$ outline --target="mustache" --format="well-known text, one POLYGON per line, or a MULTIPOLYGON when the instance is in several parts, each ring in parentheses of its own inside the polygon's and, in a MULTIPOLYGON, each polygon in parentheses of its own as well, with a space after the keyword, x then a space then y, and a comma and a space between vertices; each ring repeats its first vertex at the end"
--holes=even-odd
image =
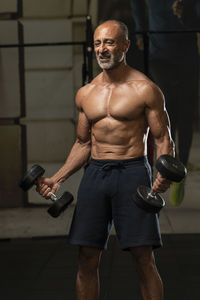
POLYGON ((98 57, 101 58, 110 58, 112 56, 108 53, 101 53, 103 54, 99 54, 98 57))

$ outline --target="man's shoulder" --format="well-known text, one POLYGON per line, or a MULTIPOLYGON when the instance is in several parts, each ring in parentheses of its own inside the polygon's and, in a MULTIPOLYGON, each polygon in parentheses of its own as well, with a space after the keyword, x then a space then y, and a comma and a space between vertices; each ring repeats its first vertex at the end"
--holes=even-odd
POLYGON ((129 80, 128 81, 129 84, 138 89, 145 90, 143 91, 148 90, 153 88, 153 89, 157 87, 155 83, 147 76, 143 73, 135 69, 132 69, 131 71, 131 75, 129 80))
POLYGON ((88 83, 80 88, 78 90, 76 94, 76 105, 79 107, 81 107, 83 102, 85 98, 87 98, 92 91, 93 90, 96 88, 97 84, 96 78, 95 78, 89 83, 88 83))
POLYGON ((94 85, 91 81, 91 83, 88 83, 80 88, 79 89, 77 92, 76 97, 77 98, 82 98, 87 96, 91 91, 94 87, 94 85))
POLYGON ((98 85, 99 79, 101 74, 97 75, 90 83, 88 83, 80 88, 79 89, 77 93, 77 94, 84 95, 88 93, 98 85))
POLYGON ((162 92, 158 86, 147 76, 141 72, 137 70, 133 70, 132 73, 132 80, 130 80, 129 85, 130 85, 134 88, 138 95, 139 95, 146 101, 150 100, 156 101, 154 100, 163 98, 163 96, 162 92))

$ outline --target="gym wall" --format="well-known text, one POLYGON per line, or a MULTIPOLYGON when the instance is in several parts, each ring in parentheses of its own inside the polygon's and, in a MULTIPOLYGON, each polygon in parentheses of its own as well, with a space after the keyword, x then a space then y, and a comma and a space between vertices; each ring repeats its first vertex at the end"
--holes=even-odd
MULTIPOLYGON (((15 207, 27 205, 31 203, 38 204, 47 203, 35 193, 34 189, 27 194, 21 191, 18 186, 18 182, 26 168, 34 164, 40 164, 47 170, 45 175, 49 176, 62 165, 74 142, 76 129, 76 110, 74 104, 74 97, 77 90, 82 84, 82 67, 83 59, 82 46, 46 46, 48 47, 0 48, 0 97, 1 101, 0 118, 0 155, 1 159, 0 192, 0 207, 15 207)), ((40 0, 0 0, 0 44, 37 43, 49 43, 79 41, 85 41, 85 16, 91 15, 93 24, 97 23, 97 1, 79 0, 40 0)), ((75 196, 81 173, 81 171, 72 177, 61 189, 69 189, 75 196)))

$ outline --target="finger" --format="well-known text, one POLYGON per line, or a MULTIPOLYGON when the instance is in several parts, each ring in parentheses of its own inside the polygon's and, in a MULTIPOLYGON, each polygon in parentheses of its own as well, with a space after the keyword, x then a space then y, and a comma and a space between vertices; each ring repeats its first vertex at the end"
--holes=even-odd
POLYGON ((159 180, 156 180, 153 185, 152 189, 157 192, 160 193, 162 193, 166 191, 170 186, 171 182, 167 182, 163 183, 158 181, 159 180))
POLYGON ((42 188, 44 188, 44 184, 37 184, 36 186, 36 190, 39 194, 40 193, 42 188))
POLYGON ((167 180, 159 180, 157 181, 158 185, 163 186, 170 186, 171 185, 171 181, 167 180))
POLYGON ((41 194, 42 196, 43 197, 47 199, 49 199, 52 193, 51 188, 49 187, 41 194))
POLYGON ((49 186, 47 185, 42 185, 44 186, 39 186, 38 189, 40 194, 43 196, 49 188, 49 186))
POLYGON ((39 189, 43 188, 45 185, 42 183, 37 183, 36 187, 39 189))
POLYGON ((58 184, 54 184, 54 186, 52 188, 52 193, 55 194, 56 194, 56 193, 60 187, 60 185, 58 184))
POLYGON ((155 181, 156 185, 161 186, 169 186, 171 183, 171 181, 163 179, 156 179, 155 181))
POLYGON ((36 185, 40 185, 44 184, 45 180, 45 178, 43 177, 41 177, 36 180, 36 185))
POLYGON ((158 187, 158 191, 159 193, 163 193, 167 191, 168 190, 170 186, 168 185, 164 185, 166 186, 162 186, 158 187))
POLYGON ((45 185, 45 186, 42 187, 44 188, 38 188, 38 192, 41 196, 46 198, 49 192, 51 192, 51 188, 50 187, 45 185))
POLYGON ((171 183, 171 181, 162 176, 160 173, 157 173, 156 180, 157 182, 162 183, 168 183, 166 184, 171 183))

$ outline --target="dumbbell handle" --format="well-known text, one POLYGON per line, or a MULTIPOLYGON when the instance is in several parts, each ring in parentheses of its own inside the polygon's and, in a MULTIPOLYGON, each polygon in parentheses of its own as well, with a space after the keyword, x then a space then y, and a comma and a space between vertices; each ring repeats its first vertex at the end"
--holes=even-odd
POLYGON ((57 196, 53 193, 51 192, 50 198, 53 202, 57 201, 57 196))
POLYGON ((152 189, 151 190, 148 194, 148 197, 154 198, 157 194, 157 192, 152 189))

